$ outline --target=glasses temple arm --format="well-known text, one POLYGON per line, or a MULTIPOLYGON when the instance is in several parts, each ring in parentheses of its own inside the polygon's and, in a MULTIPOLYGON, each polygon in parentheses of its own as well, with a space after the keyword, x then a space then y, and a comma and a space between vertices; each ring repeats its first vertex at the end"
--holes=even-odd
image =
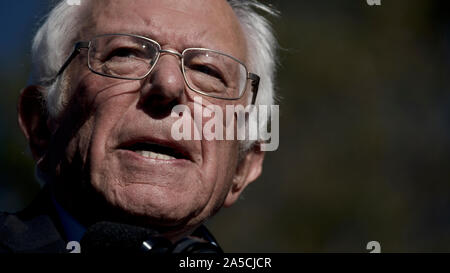
POLYGON ((77 42, 75 45, 73 50, 71 54, 64 63, 56 75, 50 82, 51 83, 55 82, 57 78, 61 75, 72 61, 80 52, 82 48, 89 48, 90 44, 89 42, 77 42))
POLYGON ((255 104, 258 92, 260 80, 260 77, 257 75, 249 72, 248 77, 251 81, 252 91, 253 94, 252 99, 252 104, 255 104))

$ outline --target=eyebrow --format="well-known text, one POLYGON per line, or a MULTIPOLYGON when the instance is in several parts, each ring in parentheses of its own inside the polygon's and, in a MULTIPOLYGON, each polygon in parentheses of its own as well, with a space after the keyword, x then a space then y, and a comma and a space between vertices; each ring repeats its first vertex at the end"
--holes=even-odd
MULTIPOLYGON (((205 31, 194 33, 193 35, 183 34, 180 38, 183 42, 183 46, 182 50, 186 49, 187 48, 203 48, 214 49, 219 50, 203 43, 202 42, 206 29, 205 31)), ((153 34, 151 30, 149 31, 138 31, 120 30, 122 31, 117 31, 114 33, 132 34, 142 36, 153 40, 161 44, 162 42, 157 38, 158 34, 158 30, 153 32, 153 34)))

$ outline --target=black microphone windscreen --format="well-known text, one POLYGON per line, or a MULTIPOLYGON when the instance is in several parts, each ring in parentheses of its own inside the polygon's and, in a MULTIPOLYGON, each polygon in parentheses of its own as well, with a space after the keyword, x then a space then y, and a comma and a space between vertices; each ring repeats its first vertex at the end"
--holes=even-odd
POLYGON ((158 232, 150 229, 120 223, 106 222, 99 222, 88 228, 80 243, 82 253, 118 253, 122 252, 133 253, 139 253, 141 246, 144 241, 153 236, 158 236, 158 232))

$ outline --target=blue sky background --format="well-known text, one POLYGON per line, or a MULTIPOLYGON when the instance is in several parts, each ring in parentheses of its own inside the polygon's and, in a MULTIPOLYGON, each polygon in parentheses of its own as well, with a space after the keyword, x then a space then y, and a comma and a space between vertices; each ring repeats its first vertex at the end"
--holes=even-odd
POLYGON ((33 178, 33 167, 25 141, 17 125, 16 110, 17 99, 20 89, 26 85, 29 73, 31 40, 37 28, 37 23, 48 9, 47 1, 19 0, 17 1, 0 1, 0 25, 2 29, 2 40, 0 44, 0 57, 1 61, 0 72, 1 87, 3 93, 0 97, 0 141, 4 144, 0 146, 1 159, 0 176, 0 207, 4 210, 16 210, 22 207, 35 193, 38 188, 33 182, 23 182, 33 178))
POLYGON ((0 45, 0 59, 13 65, 11 73, 20 65, 20 62, 13 62, 19 58, 30 48, 32 35, 37 30, 37 23, 46 12, 48 9, 48 5, 47 1, 19 0, 15 1, 1 1, 0 6, 0 24, 2 28, 2 42, 0 45))

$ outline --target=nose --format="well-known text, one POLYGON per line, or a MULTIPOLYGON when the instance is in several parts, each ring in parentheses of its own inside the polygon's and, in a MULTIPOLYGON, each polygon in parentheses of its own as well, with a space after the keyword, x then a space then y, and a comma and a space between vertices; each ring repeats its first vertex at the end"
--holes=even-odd
POLYGON ((183 75, 181 69, 181 54, 175 51, 169 50, 162 50, 159 58, 147 80, 141 92, 141 104, 145 107, 146 111, 149 111, 156 115, 163 115, 170 114, 173 106, 183 103, 185 84, 183 75))

